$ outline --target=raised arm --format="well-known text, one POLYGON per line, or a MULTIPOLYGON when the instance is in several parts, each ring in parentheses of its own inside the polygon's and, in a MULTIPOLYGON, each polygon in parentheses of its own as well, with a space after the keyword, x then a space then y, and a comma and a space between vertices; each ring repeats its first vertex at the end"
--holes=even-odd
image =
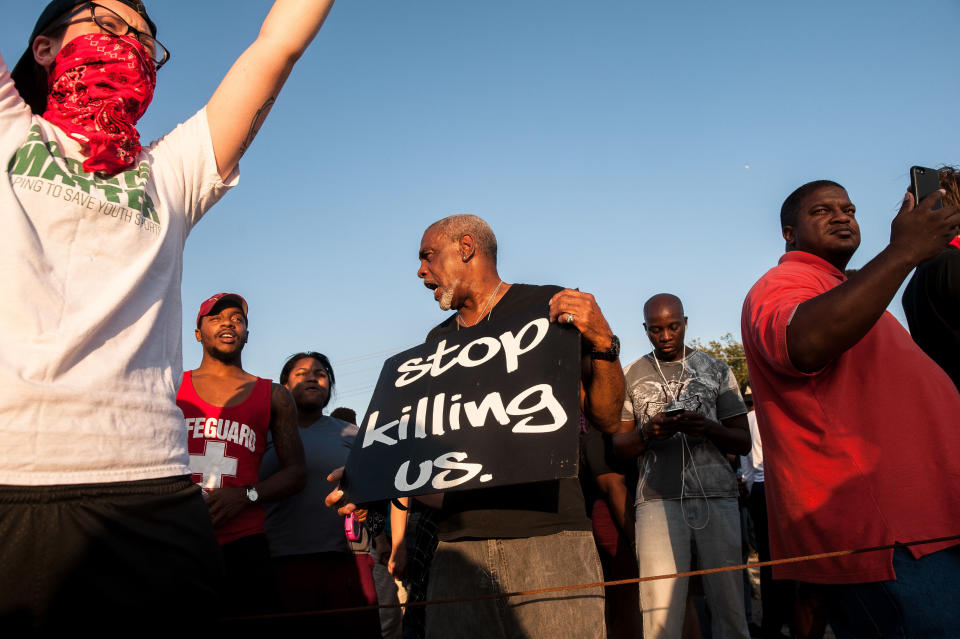
POLYGON ((207 114, 217 165, 221 177, 226 178, 234 169, 256 135, 293 67, 318 32, 333 4, 333 0, 276 0, 264 22, 257 38, 235 62, 207 104, 207 114))
POLYGON ((943 194, 942 190, 925 198, 917 207, 909 192, 892 224, 890 244, 873 259, 844 283, 799 305, 787 329, 786 340, 791 363, 801 372, 814 372, 821 369, 863 338, 881 316, 903 282, 915 266, 939 253, 955 235, 960 216, 954 207, 945 206, 938 210, 932 210, 933 205, 943 194))
MULTIPOLYGON (((0 77, 0 125, 6 130, 15 130, 19 128, 27 129, 30 125, 31 112, 19 94, 10 75, 10 70, 6 68, 0 77)), ((0 67, 5 67, 5 60, 0 54, 0 67)))
MULTIPOLYGON (((619 417, 619 408, 623 401, 624 387, 623 371, 618 360, 608 361, 591 358, 588 354, 584 359, 589 361, 583 364, 583 368, 590 371, 583 376, 583 411, 588 420, 603 432, 610 433, 618 432, 621 425, 619 417)), ((594 343, 594 350, 603 351, 610 347, 610 342, 603 347, 602 343, 594 343)))
POLYGON ((590 356, 590 352, 604 353, 612 347, 614 335, 595 300, 593 295, 570 289, 566 289, 556 294, 550 301, 550 320, 571 323, 580 331, 584 341, 584 354, 581 395, 582 410, 586 418, 600 431, 610 433, 619 431, 621 425, 620 414, 624 399, 625 387, 623 372, 618 358, 605 360, 590 356))

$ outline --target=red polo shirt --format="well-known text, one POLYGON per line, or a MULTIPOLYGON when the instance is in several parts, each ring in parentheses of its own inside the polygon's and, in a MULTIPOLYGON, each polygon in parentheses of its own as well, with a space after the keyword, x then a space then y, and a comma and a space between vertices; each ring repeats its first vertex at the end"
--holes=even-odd
MULTIPOLYGON (((741 327, 763 445, 772 555, 774 559, 960 534, 960 395, 944 371, 919 349, 904 328, 887 311, 858 343, 817 373, 801 373, 791 363, 787 352, 786 329, 798 305, 846 281, 844 275, 827 261, 808 253, 792 250, 754 285, 744 302, 741 327)), ((853 583, 894 579, 891 550, 775 567, 775 577, 821 583, 853 583)), ((920 557, 958 542, 910 548, 920 557)))

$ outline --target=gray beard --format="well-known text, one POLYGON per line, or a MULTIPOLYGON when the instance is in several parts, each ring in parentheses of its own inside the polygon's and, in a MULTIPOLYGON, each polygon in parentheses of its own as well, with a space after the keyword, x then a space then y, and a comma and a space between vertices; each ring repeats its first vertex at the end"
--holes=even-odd
POLYGON ((445 287, 441 290, 443 291, 438 301, 440 308, 444 311, 448 311, 452 309, 452 305, 455 285, 459 282, 454 282, 449 288, 445 287))

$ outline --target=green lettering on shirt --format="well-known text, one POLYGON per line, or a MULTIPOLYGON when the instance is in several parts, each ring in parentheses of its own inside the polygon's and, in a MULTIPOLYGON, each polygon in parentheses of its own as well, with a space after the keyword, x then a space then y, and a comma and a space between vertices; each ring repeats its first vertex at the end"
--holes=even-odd
POLYGON ((59 177, 61 183, 67 186, 74 186, 75 182, 63 171, 53 157, 50 157, 50 160, 47 164, 46 168, 41 176, 44 179, 52 181, 57 181, 53 178, 59 177))
POLYGON ((8 172, 13 175, 25 175, 31 177, 39 177, 45 164, 49 159, 49 153, 42 143, 35 143, 20 147, 14 155, 8 167, 8 172))
POLYGON ((77 186, 89 196, 92 187, 97 187, 107 202, 124 205, 140 213, 142 217, 159 224, 160 220, 153 202, 146 189, 151 173, 150 165, 142 160, 136 167, 109 177, 103 177, 84 170, 82 161, 64 156, 57 141, 44 141, 41 128, 34 123, 30 128, 24 144, 15 152, 8 165, 8 174, 40 178, 69 187, 77 186), (60 166, 56 159, 62 160, 65 169, 60 166))

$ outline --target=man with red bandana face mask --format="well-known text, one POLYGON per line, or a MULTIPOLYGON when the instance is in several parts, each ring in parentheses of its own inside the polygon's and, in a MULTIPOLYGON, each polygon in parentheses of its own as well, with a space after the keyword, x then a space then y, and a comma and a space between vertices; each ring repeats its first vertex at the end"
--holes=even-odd
POLYGON ((0 213, 4 217, 0 245, 0 278, 6 306, 0 320, 0 433, 4 443, 4 462, 0 467, 0 628, 45 633, 94 625, 111 635, 133 622, 157 628, 182 628, 199 613, 209 622, 220 614, 215 592, 222 572, 210 519, 198 487, 190 481, 185 427, 174 397, 182 368, 180 287, 184 240, 196 222, 237 180, 237 167, 294 64, 320 28, 334 0, 276 0, 255 41, 242 54, 203 109, 161 139, 142 148, 135 125, 151 102, 158 69, 169 57, 141 0, 52 0, 44 10, 12 75, 0 56, 0 163, 8 175, 0 183, 0 213), (157 606, 179 592, 204 606, 157 606))
POLYGON ((142 44, 130 38, 118 38, 110 34, 86 34, 64 45, 56 57, 50 76, 51 88, 43 118, 55 124, 89 148, 89 156, 82 165, 87 172, 114 174, 133 165, 141 148, 138 131, 133 127, 143 114, 152 99, 156 81, 156 71, 142 44))
POLYGON ((132 166, 141 148, 135 125, 151 102, 156 84, 156 70, 170 56, 155 38, 156 28, 139 0, 120 0, 121 4, 128 5, 147 25, 150 34, 138 30, 119 14, 102 4, 64 0, 50 3, 39 20, 30 41, 43 45, 37 60, 33 46, 25 53, 11 74, 21 95, 34 112, 56 125, 83 146, 86 157, 82 165, 86 171, 112 175, 132 166), (77 31, 69 40, 67 28, 77 31), (51 64, 48 59, 55 54, 51 64))

